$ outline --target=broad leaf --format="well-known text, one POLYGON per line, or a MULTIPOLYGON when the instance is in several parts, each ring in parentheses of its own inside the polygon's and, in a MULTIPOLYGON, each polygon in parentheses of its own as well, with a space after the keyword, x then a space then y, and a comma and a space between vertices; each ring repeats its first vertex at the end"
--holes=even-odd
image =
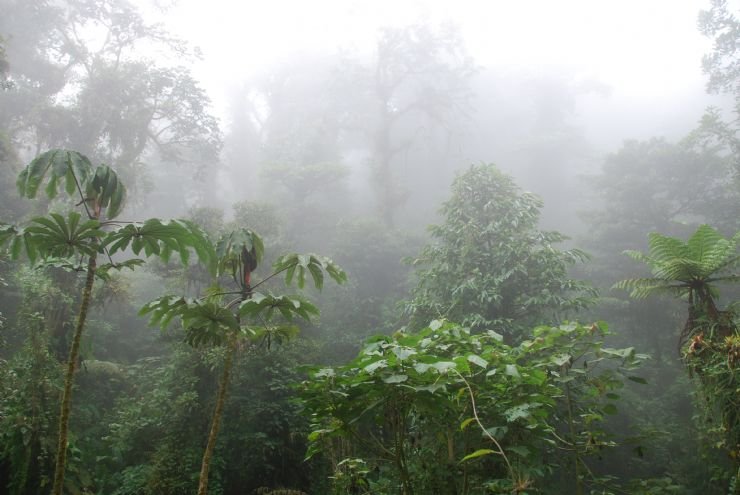
POLYGON ((24 230, 30 237, 35 249, 42 257, 67 258, 74 256, 91 256, 97 253, 99 246, 99 239, 106 234, 100 229, 100 222, 93 220, 81 221, 81 214, 73 211, 66 218, 58 213, 52 213, 48 216, 32 218, 31 225, 24 230))
POLYGON ((137 222, 126 225, 108 234, 103 244, 111 254, 131 248, 134 254, 138 255, 143 252, 145 256, 158 256, 167 262, 173 253, 177 253, 180 257, 183 264, 187 265, 190 255, 190 249, 194 250, 201 261, 209 268, 211 272, 215 272, 216 258, 214 249, 205 232, 192 222, 185 220, 175 220, 165 221, 154 218, 141 223, 137 222))
POLYGON ((272 319, 276 311, 287 320, 292 320, 295 315, 309 321, 312 316, 317 316, 319 313, 318 309, 312 304, 299 297, 284 295, 278 296, 258 292, 251 295, 251 298, 242 302, 239 307, 239 315, 242 317, 263 318, 266 322, 272 319))
POLYGON ((26 229, 18 227, 14 225, 4 224, 0 224, 0 248, 7 244, 7 251, 12 259, 18 259, 21 254, 25 254, 31 263, 35 262, 38 254, 33 241, 33 236, 26 231, 26 229))
POLYGON ((285 272, 285 280, 286 284, 290 285, 295 277, 297 287, 302 288, 305 286, 306 274, 310 274, 315 287, 319 289, 323 288, 324 276, 324 272, 328 274, 335 282, 340 284, 345 282, 347 278, 345 272, 329 258, 322 256, 311 254, 304 255, 296 254, 291 254, 280 257, 274 264, 273 269, 277 272, 285 272))
POLYGON ((93 169, 89 159, 85 156, 77 152, 68 150, 54 149, 41 154, 29 163, 20 173, 16 182, 20 195, 31 199, 35 197, 40 186, 46 181, 45 193, 50 198, 54 198, 58 193, 59 188, 63 182, 67 194, 74 195, 77 190, 80 195, 84 194, 83 188, 93 169))
POLYGON ((126 194, 125 187, 120 181, 116 173, 109 167, 105 165, 101 165, 96 168, 94 172, 85 183, 85 191, 88 202, 94 208, 106 208, 106 218, 111 219, 115 218, 120 212, 123 206, 126 194))

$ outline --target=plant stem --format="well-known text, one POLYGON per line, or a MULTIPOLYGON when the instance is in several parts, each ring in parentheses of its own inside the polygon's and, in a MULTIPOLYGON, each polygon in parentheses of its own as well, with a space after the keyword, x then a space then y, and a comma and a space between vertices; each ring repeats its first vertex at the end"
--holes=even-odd
POLYGON ((237 348, 237 339, 235 336, 229 343, 224 363, 224 368, 219 382, 216 403, 207 444, 203 457, 199 481, 198 495, 206 495, 208 487, 208 477, 211 459, 214 451, 221 420, 228 385, 234 356, 237 348))
POLYGON ((80 344, 90 303, 95 276, 97 255, 93 254, 88 261, 86 281, 83 292, 75 329, 67 363, 62 400, 60 411, 58 442, 52 495, 62 495, 66 465, 66 458, 68 438, 68 429, 71 404, 71 397, 75 371, 79 355, 80 344))
POLYGON ((583 495, 583 482, 580 470, 580 456, 578 451, 577 438, 573 414, 571 394, 569 383, 565 383, 567 408, 569 428, 573 450, 574 473, 576 485, 576 495, 583 495))

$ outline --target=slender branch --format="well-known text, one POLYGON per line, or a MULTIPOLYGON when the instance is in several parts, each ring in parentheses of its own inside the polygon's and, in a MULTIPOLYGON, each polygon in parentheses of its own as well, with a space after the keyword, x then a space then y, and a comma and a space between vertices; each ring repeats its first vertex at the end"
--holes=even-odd
POLYGON ((97 219, 99 218, 92 215, 88 206, 87 203, 88 200, 83 193, 80 183, 74 171, 70 168, 71 175, 74 179, 75 183, 81 199, 81 203, 85 209, 89 219, 99 220, 97 219))
POLYGON ((499 451, 494 453, 502 456, 506 464, 509 475, 511 480, 514 485, 516 484, 516 478, 512 467, 508 458, 500 444, 488 431, 484 426, 479 418, 476 405, 473 391, 469 383, 460 372, 453 368, 452 371, 458 375, 465 385, 470 395, 472 409, 475 421, 484 433, 495 445, 499 451))
POLYGON ((203 300, 212 297, 224 295, 238 294, 242 294, 243 291, 226 291, 224 292, 218 292, 204 295, 198 298, 199 300, 203 300))
POLYGON ((283 268, 282 269, 275 272, 251 287, 252 291, 258 287, 272 278, 285 271, 292 267, 296 266, 299 263, 295 263, 290 265, 283 268))
MULTIPOLYGON (((226 306, 227 310, 228 309, 232 308, 235 304, 239 302, 243 302, 245 299, 244 300, 241 296, 237 298, 236 298, 228 303, 226 306)), ((239 292, 240 294, 242 293, 240 292, 239 292)))

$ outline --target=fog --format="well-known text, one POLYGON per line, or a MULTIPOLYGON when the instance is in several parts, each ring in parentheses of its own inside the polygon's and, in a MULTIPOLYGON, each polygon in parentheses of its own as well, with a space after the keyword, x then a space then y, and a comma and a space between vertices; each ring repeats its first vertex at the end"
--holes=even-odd
POLYGON ((733 0, 671 0, 491 0, 271 0, 0 0, 0 494, 51 495, 197 495, 419 494, 740 494, 740 419, 738 415, 740 194, 740 4, 733 0))
MULTIPOLYGON (((559 209, 554 203, 570 204, 580 185, 574 177, 598 171, 601 156, 618 148, 624 140, 661 136, 676 141, 695 127, 707 106, 730 107, 730 98, 708 94, 700 59, 711 49, 711 41, 697 31, 697 14, 704 2, 635 1, 615 3, 582 1, 555 2, 458 2, 385 2, 274 2, 242 5, 226 2, 181 1, 177 2, 139 2, 140 7, 170 32, 200 49, 202 56, 191 69, 206 90, 227 137, 234 124, 234 105, 260 85, 259 91, 271 91, 263 82, 277 71, 315 87, 323 85, 344 57, 372 64, 380 29, 423 23, 433 27, 453 27, 458 33, 465 52, 477 70, 467 81, 470 91, 464 118, 450 123, 456 136, 443 163, 419 165, 423 169, 435 168, 428 177, 412 164, 399 165, 398 178, 408 190, 409 202, 399 215, 412 225, 425 225, 444 196, 454 171, 475 162, 494 162, 517 177, 525 187, 546 198, 545 218, 549 225, 564 228, 550 219, 549 209, 559 209), (539 140, 548 140, 547 132, 569 133, 575 149, 562 151, 555 161, 533 163, 523 150, 539 140), (545 167, 571 188, 550 190, 551 180, 536 180, 545 167), (534 121, 544 105, 551 105, 550 129, 538 128, 534 121)), ((349 179, 352 197, 371 202, 360 151, 341 150, 344 165, 359 161, 349 179)), ((228 169, 220 173, 220 207, 241 199, 228 169)), ((560 208, 562 216, 575 217, 576 203, 560 208)), ((310 87, 289 98, 312 98, 310 87)), ((426 142, 415 143, 421 163, 426 142)), ((226 161, 226 167, 241 167, 226 161)))

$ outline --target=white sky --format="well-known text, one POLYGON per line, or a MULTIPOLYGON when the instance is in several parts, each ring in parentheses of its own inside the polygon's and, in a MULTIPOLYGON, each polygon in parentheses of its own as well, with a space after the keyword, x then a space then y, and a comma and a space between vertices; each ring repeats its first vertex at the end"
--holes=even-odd
POLYGON ((699 63, 712 44, 695 29, 699 9, 708 8, 709 0, 374 0, 180 0, 160 19, 169 30, 203 49, 204 60, 195 68, 195 74, 207 89, 216 106, 217 113, 223 116, 225 91, 250 74, 292 52, 372 47, 379 26, 402 25, 425 18, 433 22, 450 19, 461 27, 469 52, 478 64, 488 68, 503 66, 534 69, 544 66, 566 67, 574 73, 606 83, 617 96, 641 99, 677 97, 693 93, 705 83, 699 63))

